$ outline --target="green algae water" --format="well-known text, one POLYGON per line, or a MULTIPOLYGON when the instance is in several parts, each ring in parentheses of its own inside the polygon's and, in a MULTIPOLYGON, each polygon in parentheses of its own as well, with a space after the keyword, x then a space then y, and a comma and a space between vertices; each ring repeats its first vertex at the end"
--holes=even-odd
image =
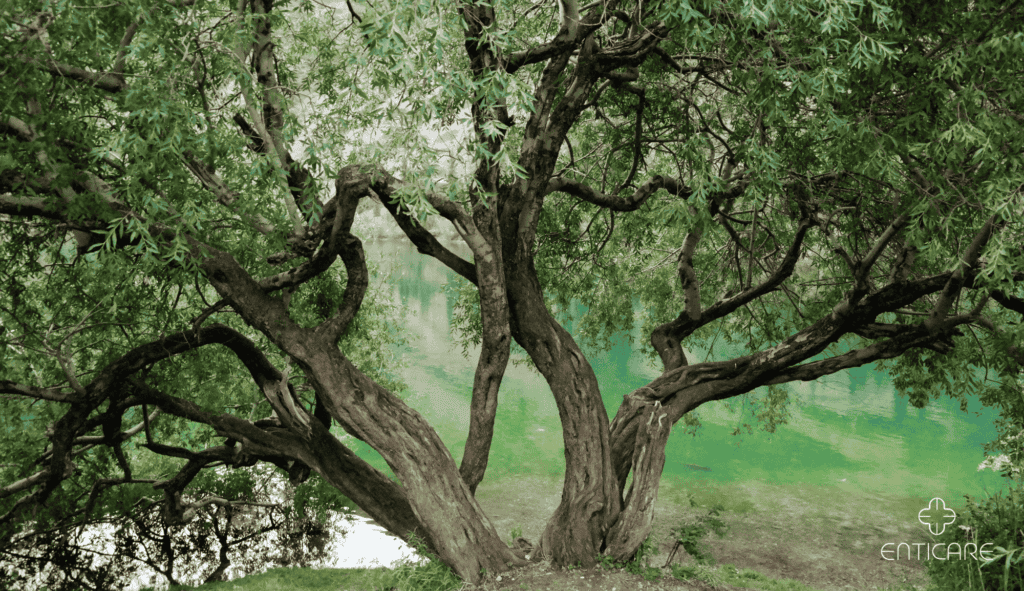
MULTIPOLYGON (((965 414, 956 402, 944 398, 918 410, 896 394, 888 374, 864 366, 811 382, 790 382, 789 422, 769 435, 755 424, 752 435, 740 426, 753 420, 742 398, 706 404, 697 410, 703 426, 693 438, 678 424, 666 447, 665 479, 724 484, 758 480, 773 484, 802 484, 839 487, 850 492, 881 493, 909 497, 954 499, 1004 489, 1004 479, 991 470, 977 470, 984 457, 982 445, 997 437, 993 423, 996 413, 973 401, 965 414)), ((367 244, 368 258, 393 276, 373 297, 388 297, 405 308, 401 326, 410 343, 396 351, 406 365, 400 374, 409 388, 401 396, 434 426, 458 462, 469 426, 469 407, 477 349, 464 354, 448 333, 453 304, 442 288, 452 275, 445 267, 401 241, 383 241, 367 244)), ((501 386, 493 445, 485 481, 522 475, 559 476, 564 469, 562 438, 556 405, 543 378, 531 369, 510 364, 501 386)), ((586 352, 596 372, 609 418, 615 414, 623 396, 659 375, 659 368, 626 345, 624 336, 608 353, 586 352)), ((382 470, 388 471, 385 462, 365 444, 357 443, 356 452, 382 470)))

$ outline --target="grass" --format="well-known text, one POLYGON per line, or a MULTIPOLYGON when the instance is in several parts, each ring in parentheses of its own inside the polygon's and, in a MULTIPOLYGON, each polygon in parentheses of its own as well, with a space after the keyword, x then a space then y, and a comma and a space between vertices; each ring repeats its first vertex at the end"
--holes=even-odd
MULTIPOLYGON (((320 569, 298 568, 275 568, 265 572, 230 581, 210 583, 197 587, 205 591, 338 591, 342 589, 359 589, 370 577, 366 569, 320 569)), ((171 586, 169 591, 194 589, 188 586, 171 586)), ((149 588, 142 591, 151 591, 149 588)))
MULTIPOLYGON (((403 565, 395 569, 376 568, 368 569, 331 569, 279 568, 232 581, 205 584, 198 587, 172 586, 169 591, 183 591, 187 589, 198 589, 204 591, 343 591, 449 591, 470 590, 441 565, 435 562, 422 565, 403 565)), ((715 567, 704 565, 686 566, 672 565, 671 573, 674 578, 683 581, 699 581, 712 589, 720 588, 725 585, 762 591, 822 591, 791 579, 773 579, 750 569, 738 569, 729 563, 715 567)), ((871 591, 920 591, 917 587, 906 584, 871 591)), ((524 584, 517 587, 506 587, 525 591, 537 590, 524 584)))
MULTIPOLYGON (((827 487, 768 484, 754 481, 714 485, 665 481, 662 486, 651 540, 659 542, 645 547, 646 559, 635 564, 614 565, 604 561, 595 569, 556 569, 542 563, 502 574, 501 580, 491 574, 476 588, 464 584, 437 561, 399 564, 395 568, 315 569, 276 569, 225 583, 202 585, 204 591, 320 590, 345 591, 603 591, 635 589, 700 591, 750 589, 765 591, 835 591, 840 588, 863 591, 940 591, 929 583, 921 568, 907 563, 887 565, 887 576, 880 577, 878 550, 886 540, 914 540, 913 533, 920 529, 915 519, 923 501, 827 487), (730 526, 724 538, 709 535, 698 541, 708 560, 702 564, 681 549, 668 567, 665 559, 681 534, 680 524, 710 532, 713 518, 718 516, 730 526), (846 509, 841 515, 835 512, 837 502, 846 509)), ((543 517, 557 505, 560 489, 558 481, 528 480, 510 497, 507 485, 480 489, 477 496, 499 530, 505 532, 510 543, 522 535, 535 541, 544 527, 543 517)))

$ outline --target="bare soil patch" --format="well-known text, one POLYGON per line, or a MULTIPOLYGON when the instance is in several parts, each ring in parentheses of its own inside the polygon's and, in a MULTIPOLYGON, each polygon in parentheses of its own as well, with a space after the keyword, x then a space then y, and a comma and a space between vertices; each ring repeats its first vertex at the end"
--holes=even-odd
MULTIPOLYGON (((908 584, 923 588, 929 582, 923 561, 885 561, 881 556, 881 547, 888 542, 927 541, 921 527, 916 526, 916 513, 927 500, 888 497, 845 486, 775 485, 757 481, 723 485, 665 480, 661 485, 652 535, 660 553, 651 558, 651 566, 663 567, 674 544, 669 530, 683 523, 692 522, 716 503, 726 508, 720 517, 731 528, 723 539, 710 534, 707 540, 716 562, 739 570, 750 569, 774 579, 792 579, 822 591, 883 589, 908 584), (691 508, 690 498, 699 504, 691 508)), ((560 497, 561 479, 526 476, 489 485, 485 479, 476 496, 502 536, 509 537, 513 529, 534 543, 540 538, 546 517, 554 511, 560 497)), ((480 589, 521 589, 531 591, 551 589, 618 591, 629 589, 680 589, 703 590, 711 587, 693 579, 684 582, 673 579, 666 568, 660 580, 648 581, 632 573, 594 569, 559 570, 543 563, 503 574, 500 582, 491 577, 480 589)), ((687 566, 695 563, 681 548, 672 562, 687 566)), ((728 585, 717 589, 738 589, 728 585)))
POLYGON ((531 591, 694 591, 736 591, 743 588, 728 585, 710 586, 702 582, 693 580, 681 581, 664 574, 660 579, 651 581, 645 580, 642 576, 617 569, 607 570, 601 568, 564 570, 552 567, 548 561, 526 567, 501 575, 500 580, 495 577, 480 585, 466 588, 476 591, 501 591, 508 590, 531 591))

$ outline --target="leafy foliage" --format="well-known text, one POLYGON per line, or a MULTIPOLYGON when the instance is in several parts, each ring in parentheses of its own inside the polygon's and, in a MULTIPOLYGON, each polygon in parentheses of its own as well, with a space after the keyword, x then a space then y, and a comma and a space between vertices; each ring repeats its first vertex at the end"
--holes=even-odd
MULTIPOLYGON (((717 536, 722 537, 727 533, 728 527, 718 516, 724 511, 723 505, 715 505, 705 514, 699 515, 693 523, 684 524, 672 529, 671 533, 675 543, 666 565, 671 564, 672 558, 680 546, 700 564, 713 564, 714 562, 709 549, 704 539, 712 530, 717 536)), ((691 507, 697 507, 696 501, 691 498, 690 503, 691 507)))
POLYGON ((438 560, 420 540, 413 539, 413 547, 422 558, 414 559, 408 558, 388 569, 381 569, 377 571, 370 581, 374 588, 388 589, 393 588, 404 588, 428 591, 453 591, 462 587, 462 582, 452 571, 450 567, 438 560))
POLYGON ((263 571, 269 565, 310 567, 319 564, 332 552, 328 541, 339 532, 339 523, 349 511, 335 491, 316 476, 294 490, 291 504, 282 500, 290 486, 279 478, 249 467, 229 472, 207 471, 192 484, 199 494, 216 494, 223 504, 205 505, 188 524, 172 525, 166 521, 162 505, 142 495, 144 487, 122 487, 118 504, 73 527, 29 532, 3 552, 8 588, 77 588, 101 591, 123 588, 126 581, 140 581, 144 575, 161 578, 173 585, 201 583, 263 571))
POLYGON ((947 528, 935 543, 958 544, 965 556, 965 560, 929 561, 928 566, 929 575, 934 583, 941 588, 1014 590, 1024 588, 1024 570, 1020 563, 1020 550, 1024 543, 1024 513, 1021 509, 1020 500, 1021 490, 1019 483, 1007 491, 999 491, 984 499, 978 500, 966 495, 966 505, 957 527, 947 528), (966 559, 967 544, 974 544, 979 550, 986 544, 984 556, 978 555, 982 560, 966 559))
MULTIPOLYGON (((786 384, 876 362, 893 370, 900 391, 919 406, 940 395, 977 398, 1001 411, 1001 438, 989 451, 1011 453, 1024 424, 1021 388, 1024 90, 1021 6, 994 0, 753 3, 739 0, 537 4, 526 0, 383 2, 132 0, 117 3, 11 0, 0 8, 0 475, 0 548, 30 534, 56 539, 143 507, 154 520, 138 527, 163 540, 205 512, 212 529, 218 513, 246 512, 246 474, 217 469, 274 466, 296 487, 316 473, 326 481, 296 489, 289 519, 322 518, 351 496, 400 537, 415 532, 464 579, 507 566, 512 556, 471 499, 486 470, 500 382, 512 352, 547 378, 564 426, 567 489, 546 537, 559 564, 586 562, 609 543, 588 534, 651 508, 627 503, 621 492, 631 473, 639 495, 655 492, 666 419, 696 429, 700 404, 742 396, 755 422, 770 430, 786 421, 786 384), (463 465, 458 467, 429 425, 403 402, 391 347, 402 339, 395 308, 380 293, 353 224, 361 199, 380 201, 418 249, 456 271, 454 337, 480 346, 463 465), (568 327, 591 349, 609 348, 620 333, 664 370, 652 383, 624 395, 619 417, 609 423, 596 377, 568 327), (389 480, 346 449, 342 430, 380 452, 397 478, 389 480), (450 222, 473 254, 463 256, 436 240, 434 215, 450 222)), ((63 560, 69 573, 86 573, 85 555, 73 549, 63 560)), ((115 569, 81 585, 102 585, 124 574, 115 569)))

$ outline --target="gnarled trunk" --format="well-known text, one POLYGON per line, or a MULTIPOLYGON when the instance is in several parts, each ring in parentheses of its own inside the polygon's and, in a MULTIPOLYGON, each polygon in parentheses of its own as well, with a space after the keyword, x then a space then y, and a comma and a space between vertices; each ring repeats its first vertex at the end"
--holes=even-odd
POLYGON ((283 302, 262 291, 229 254, 221 253, 205 261, 213 283, 247 321, 258 327, 299 365, 326 411, 348 432, 377 450, 394 472, 401 484, 394 484, 349 451, 327 431, 326 427, 296 402, 287 380, 272 373, 257 380, 285 428, 275 432, 273 445, 280 453, 288 443, 292 452, 357 503, 388 530, 408 541, 417 532, 436 555, 466 581, 477 582, 483 571, 500 572, 523 562, 504 544, 475 499, 442 440, 421 415, 355 367, 337 347, 337 331, 304 329, 292 321, 283 302))
POLYGON ((623 489, 628 473, 632 471, 633 479, 629 490, 625 497, 622 511, 606 537, 604 553, 619 562, 631 559, 650 533, 652 527, 653 513, 665 460, 665 449, 672 425, 671 420, 658 401, 647 403, 630 396, 625 398, 612 425, 613 450, 623 453, 632 451, 628 458, 612 458, 620 460, 615 465, 619 493, 623 489))
POLYGON ((540 545, 542 555, 549 556, 556 565, 593 565, 601 551, 605 537, 619 514, 621 503, 614 471, 612 467, 608 416, 601 397, 596 375, 570 334, 555 321, 546 308, 530 257, 521 250, 506 255, 510 272, 507 278, 513 335, 527 351, 552 390, 561 420, 566 463, 561 502, 545 528, 540 545))
MULTIPOLYGON (((393 493, 388 505, 381 505, 380 501, 360 504, 374 519, 405 539, 417 531, 432 551, 467 582, 478 582, 482 572, 502 572, 514 564, 524 564, 502 541, 467 486, 447 448, 423 417, 395 396, 382 388, 356 369, 332 343, 307 343, 308 356, 302 362, 318 393, 324 394, 327 408, 348 430, 378 450, 402 484, 386 487, 393 493)), ((366 486, 352 481, 353 473, 339 462, 351 462, 352 458, 342 459, 335 453, 341 445, 331 446, 327 440, 325 446, 311 445, 313 465, 323 476, 342 490, 366 486)), ((379 496, 381 489, 375 486, 365 492, 379 496)))

